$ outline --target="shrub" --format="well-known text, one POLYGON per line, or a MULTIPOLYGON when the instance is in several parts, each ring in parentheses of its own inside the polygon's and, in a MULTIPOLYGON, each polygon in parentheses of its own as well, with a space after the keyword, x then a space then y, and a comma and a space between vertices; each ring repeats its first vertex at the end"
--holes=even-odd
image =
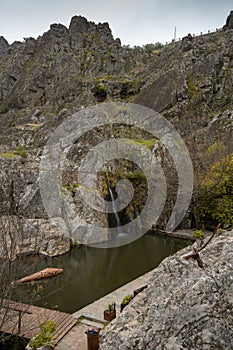
POLYGON ((32 338, 30 342, 29 341, 29 345, 32 349, 36 349, 44 345, 54 347, 54 340, 53 335, 56 329, 56 324, 54 321, 48 320, 47 320, 40 325, 40 329, 41 331, 39 334, 32 338))
POLYGON ((121 303, 121 304, 125 305, 129 303, 132 298, 132 295, 126 295, 123 299, 121 303))
POLYGON ((204 239, 205 237, 205 235, 203 231, 201 230, 197 230, 193 231, 193 234, 192 234, 195 239, 204 239))

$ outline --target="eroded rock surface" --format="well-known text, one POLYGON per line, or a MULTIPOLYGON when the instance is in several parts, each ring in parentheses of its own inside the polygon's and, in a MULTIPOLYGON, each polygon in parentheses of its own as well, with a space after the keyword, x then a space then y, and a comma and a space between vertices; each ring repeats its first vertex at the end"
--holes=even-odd
POLYGON ((12 216, 0 216, 0 226, 2 230, 0 237, 0 258, 6 258, 13 260, 22 255, 33 254, 41 254, 51 256, 56 256, 64 254, 70 250, 70 235, 64 222, 61 218, 45 219, 29 219, 11 215, 12 216))
POLYGON ((186 260, 182 257, 192 249, 189 247, 164 260, 155 270, 147 289, 136 297, 124 310, 111 325, 107 327, 101 339, 100 350, 127 350, 131 349, 150 350, 209 350, 213 349, 220 350, 231 350, 233 346, 232 332, 233 326, 233 297, 232 293, 233 277, 233 231, 226 232, 215 238, 201 253, 204 264, 204 269, 199 268, 195 261, 186 260))
MULTIPOLYGON (((49 30, 37 39, 25 38, 23 42, 16 41, 10 46, 4 37, 0 37, 0 215, 11 217, 17 216, 26 220, 38 220, 38 223, 49 220, 40 196, 39 167, 44 146, 55 129, 69 116, 78 111, 82 111, 85 107, 103 102, 133 102, 153 109, 160 113, 172 123, 184 140, 195 163, 198 154, 221 141, 224 147, 232 154, 233 102, 232 98, 233 80, 233 44, 232 17, 231 13, 223 30, 197 37, 187 36, 183 41, 155 47, 150 50, 138 47, 132 48, 122 46, 119 39, 114 39, 108 23, 94 23, 81 16, 74 16, 68 28, 61 24, 52 24, 49 30)), ((106 139, 114 137, 129 137, 133 139, 149 138, 148 134, 120 125, 120 132, 113 126, 107 130, 99 128, 78 138, 67 152, 67 172, 76 173, 81 160, 93 146, 106 139)), ((81 222, 76 223, 74 218, 78 215, 89 223, 100 226, 107 223, 108 217, 84 208, 77 178, 72 176, 61 184, 64 201, 70 209, 64 214, 75 222, 77 229, 74 236, 69 237, 77 241, 82 240, 86 234, 85 227, 81 222)), ((165 228, 176 199, 177 178, 174 174, 172 159, 168 159, 167 172, 168 196, 165 208, 158 224, 161 228, 165 228)), ((142 198, 146 197, 146 185, 138 186, 141 180, 137 176, 137 171, 130 165, 122 164, 134 172, 134 186, 140 188, 140 195, 136 193, 134 201, 127 209, 127 220, 135 217, 141 210, 142 198)), ((97 234, 93 230, 87 238, 87 242, 97 234)), ((107 192, 103 185, 101 189, 105 197, 107 192)), ((111 169, 117 169, 113 163, 111 169)), ((55 219, 60 215, 56 212, 55 219)))

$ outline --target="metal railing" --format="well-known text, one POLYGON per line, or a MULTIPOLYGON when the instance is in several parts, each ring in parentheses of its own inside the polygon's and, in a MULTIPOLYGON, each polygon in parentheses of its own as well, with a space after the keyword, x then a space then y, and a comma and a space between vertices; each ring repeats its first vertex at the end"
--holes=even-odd
MULTIPOLYGON (((190 33, 194 39, 196 38, 200 38, 200 37, 214 33, 219 32, 223 30, 223 28, 215 28, 217 29, 213 29, 199 32, 200 33, 194 33, 192 34, 190 33)), ((179 42, 183 40, 182 39, 181 37, 173 39, 172 40, 165 43, 167 45, 175 42, 179 42)))

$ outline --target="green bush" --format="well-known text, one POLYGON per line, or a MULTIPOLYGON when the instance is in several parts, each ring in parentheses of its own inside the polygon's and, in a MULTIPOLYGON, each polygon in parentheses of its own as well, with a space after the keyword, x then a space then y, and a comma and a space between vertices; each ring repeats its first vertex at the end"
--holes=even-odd
POLYGON ((217 231, 217 232, 218 235, 222 234, 223 230, 222 228, 218 228, 217 231))
POLYGON ((44 322, 39 327, 41 331, 39 334, 32 338, 30 342, 29 341, 29 345, 32 349, 36 349, 44 345, 53 347, 55 346, 54 339, 53 335, 56 329, 56 324, 54 321, 48 320, 44 322))
POLYGON ((123 305, 125 305, 129 303, 132 298, 132 295, 126 295, 123 299, 121 303, 123 305))
POLYGON ((195 239, 204 239, 205 237, 205 235, 203 231, 201 230, 197 230, 193 231, 193 234, 192 234, 195 239))

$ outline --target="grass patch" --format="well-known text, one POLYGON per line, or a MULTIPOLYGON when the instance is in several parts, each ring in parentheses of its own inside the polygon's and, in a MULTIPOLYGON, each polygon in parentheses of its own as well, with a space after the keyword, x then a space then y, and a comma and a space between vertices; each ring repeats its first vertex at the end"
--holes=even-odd
POLYGON ((133 144, 138 145, 144 146, 150 149, 151 150, 153 149, 154 145, 157 140, 155 139, 131 139, 133 140, 129 140, 128 142, 133 144))
POLYGON ((7 152, 2 152, 0 153, 0 157, 11 159, 14 159, 18 157, 19 156, 24 157, 22 158, 26 158, 27 156, 27 152, 22 145, 19 144, 16 148, 15 150, 7 152))
POLYGON ((15 153, 17 155, 19 155, 23 157, 24 158, 28 157, 27 156, 27 152, 23 146, 19 144, 16 148, 16 150, 12 152, 15 153))
POLYGON ((17 154, 16 154, 13 152, 2 152, 1 154, 0 152, 0 157, 11 159, 13 159, 17 158, 17 154))

